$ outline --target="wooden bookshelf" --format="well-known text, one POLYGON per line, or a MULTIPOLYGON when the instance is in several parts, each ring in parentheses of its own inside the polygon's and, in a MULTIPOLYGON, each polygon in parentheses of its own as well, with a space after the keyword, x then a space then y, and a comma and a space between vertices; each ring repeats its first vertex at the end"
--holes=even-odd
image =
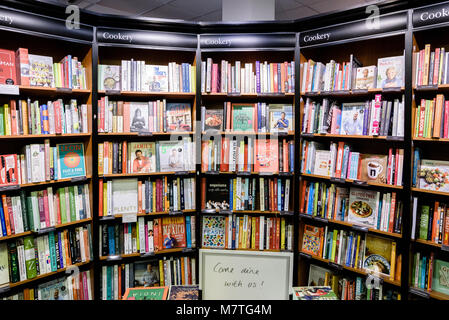
POLYGON ((436 247, 436 248, 440 248, 443 246, 440 244, 436 243, 432 241, 420 239, 416 239, 412 241, 414 241, 414 242, 422 244, 429 246, 436 247))
POLYGON ((168 175, 182 175, 193 174, 196 172, 194 171, 183 171, 181 172, 161 172, 141 173, 127 173, 113 174, 109 174, 99 175, 99 177, 106 178, 116 178, 137 177, 153 176, 168 175))
MULTIPOLYGON (((302 176, 310 178, 322 179, 329 180, 333 182, 340 183, 352 184, 355 186, 361 186, 361 184, 358 184, 355 180, 349 179, 344 179, 344 183, 343 180, 338 180, 333 181, 330 176, 322 176, 313 174, 301 173, 301 177, 302 176)), ((366 181, 366 185, 370 186, 386 188, 401 190, 403 189, 403 186, 400 186, 385 184, 373 182, 368 181, 367 183, 366 181)))
POLYGON ((412 186, 411 191, 421 193, 431 194, 443 196, 449 196, 449 193, 445 192, 431 190, 427 190, 414 187, 413 188, 412 186))
MULTIPOLYGON (((137 91, 118 91, 120 92, 110 94, 111 100, 116 98, 123 97, 147 97, 152 99, 156 98, 179 99, 191 99, 195 97, 195 92, 157 92, 137 91)), ((101 95, 108 95, 109 93, 104 90, 100 90, 97 92, 101 95)))
POLYGON ((182 132, 152 132, 151 135, 139 134, 139 132, 130 132, 110 133, 106 133, 102 132, 98 133, 98 136, 105 137, 109 136, 114 137, 140 137, 151 138, 152 136, 156 136, 156 137, 160 136, 181 135, 193 135, 196 133, 192 131, 184 131, 182 132))
MULTIPOLYGON (((249 248, 238 248, 234 249, 224 248, 219 248, 217 249, 228 251, 245 251, 264 252, 293 252, 289 250, 273 249, 262 249, 264 250, 249 248)), ((205 250, 216 249, 218 248, 203 248, 203 247, 200 249, 205 250)))
POLYGON ((262 136, 276 136, 281 137, 288 136, 292 136, 295 134, 294 131, 283 132, 277 133, 279 132, 256 132, 250 131, 252 132, 232 131, 217 131, 211 130, 209 131, 204 131, 203 130, 202 135, 216 135, 214 134, 233 136, 262 136))
MULTIPOLYGON (((76 179, 72 178, 68 178, 64 179, 52 180, 48 181, 40 182, 24 184, 20 184, 20 188, 25 188, 43 185, 66 183, 70 182, 77 181, 76 179)), ((92 176, 90 175, 86 175, 85 177, 86 182, 91 179, 92 176)))
MULTIPOLYGON (((172 216, 171 215, 169 211, 161 211, 163 212, 158 212, 140 213, 136 213, 137 217, 148 217, 153 216, 168 215, 172 216)), ((115 214, 117 215, 109 216, 99 216, 99 220, 102 222, 103 222, 120 218, 124 215, 120 214, 115 214)), ((179 211, 183 213, 181 214, 194 213, 198 210, 194 209, 190 209, 188 210, 181 210, 179 211)), ((177 214, 173 216, 176 216, 180 214, 177 214)))
POLYGON ((403 87, 399 88, 399 87, 392 90, 379 88, 372 88, 365 90, 350 90, 328 91, 306 92, 301 92, 301 96, 309 97, 324 96, 322 97, 331 96, 339 97, 344 96, 358 96, 356 97, 370 96, 374 94, 382 94, 403 93, 406 89, 403 87))
POLYGON ((6 140, 27 139, 58 139, 77 138, 84 139, 90 137, 91 137, 92 133, 74 133, 72 134, 51 134, 31 135, 33 134, 25 135, 10 135, 0 136, 0 141, 2 140, 6 140))
POLYGON ((59 95, 63 96, 72 95, 90 95, 91 93, 91 89, 77 89, 63 88, 49 87, 27 86, 19 85, 19 91, 21 94, 34 95, 59 95))
MULTIPOLYGON (((130 258, 142 257, 147 258, 152 256, 144 253, 133 253, 131 254, 124 254, 116 255, 104 256, 100 256, 99 259, 103 261, 112 261, 130 258)), ((154 255, 164 255, 176 253, 188 253, 193 252, 197 249, 195 248, 175 248, 171 249, 165 249, 157 251, 154 252, 154 255)))

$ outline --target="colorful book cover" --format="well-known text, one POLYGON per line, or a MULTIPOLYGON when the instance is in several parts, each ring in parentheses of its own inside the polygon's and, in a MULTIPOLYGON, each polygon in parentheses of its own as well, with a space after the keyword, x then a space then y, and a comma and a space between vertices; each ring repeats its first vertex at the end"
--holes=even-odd
POLYGON ((170 287, 169 296, 168 300, 199 300, 199 286, 197 285, 173 285, 171 286, 170 287))
POLYGON ((33 86, 54 87, 53 61, 53 58, 48 56, 44 56, 29 54, 30 74, 30 85, 33 86))
POLYGON ((144 87, 146 91, 155 92, 168 92, 168 66, 156 65, 146 65, 145 68, 146 77, 144 81, 144 87))
POLYGON ((4 84, 15 85, 17 84, 16 77, 15 52, 11 50, 0 49, 0 84, 4 84))
POLYGON ((392 241, 386 238, 374 236, 367 233, 366 238, 366 245, 364 255, 363 264, 363 268, 373 272, 381 274, 385 276, 390 276, 391 264, 392 263, 391 259, 393 247, 392 241))
POLYGON ((63 279, 58 279, 42 284, 38 286, 38 289, 41 295, 41 300, 69 300, 69 289, 67 283, 66 278, 61 278, 63 279))
POLYGON ((443 293, 447 295, 449 294, 449 262, 444 261, 437 259, 436 258, 433 272, 432 285, 432 290, 438 292, 443 293))
POLYGON ((121 89, 120 84, 120 66, 118 65, 100 65, 98 66, 99 72, 99 90, 119 90, 121 89))
POLYGON ((404 84, 404 56, 397 56, 393 57, 380 58, 378 59, 377 74, 377 88, 402 87, 404 84))
POLYGON ((156 150, 154 142, 129 142, 128 146, 129 154, 129 158, 131 162, 131 167, 132 173, 143 173, 156 172, 156 150))
POLYGON ((325 285, 325 281, 326 273, 330 273, 330 270, 318 266, 313 264, 310 264, 309 268, 308 285, 309 286, 323 286, 325 285))
POLYGON ((202 227, 202 248, 225 248, 225 236, 226 216, 203 216, 202 227))
POLYGON ((9 269, 8 250, 7 243, 5 242, 1 242, 0 245, 0 287, 9 284, 10 279, 9 274, 9 269))
POLYGON ((229 201, 230 194, 229 185, 229 179, 221 179, 217 178, 215 179, 207 179, 206 184, 206 209, 229 210, 230 206, 229 201))
POLYGON ((257 172, 272 172, 274 173, 279 171, 279 159, 278 161, 279 153, 278 149, 279 145, 277 139, 256 139, 256 146, 255 159, 254 170, 257 172))
POLYGON ((182 217, 162 217, 162 225, 163 247, 164 249, 181 248, 186 248, 186 234, 185 221, 185 217, 181 216, 182 217))
POLYGON ((213 129, 221 131, 223 130, 223 109, 206 109, 205 113, 204 126, 204 130, 206 131, 210 129, 213 129))
POLYGON ((191 103, 166 103, 166 110, 167 132, 191 131, 192 127, 191 114, 191 103))
POLYGON ((159 264, 158 260, 148 260, 146 261, 142 261, 134 262, 134 282, 133 287, 152 287, 159 286, 160 284, 159 264))
POLYGON ((348 222, 364 225, 375 228, 377 224, 378 205, 379 199, 379 192, 370 190, 355 188, 350 188, 348 218, 348 222))
POLYGON ((159 141, 158 146, 159 150, 158 151, 159 171, 163 172, 180 171, 184 171, 184 158, 185 156, 184 151, 184 147, 182 141, 159 141))
POLYGON ((18 174, 17 155, 15 154, 7 154, 5 155, 0 155, 0 186, 14 185, 19 183, 18 178, 18 174))
POLYGON ((138 212, 138 178, 131 178, 127 179, 112 179, 112 211, 113 215, 117 214, 136 213, 138 212))
POLYGON ((363 128, 365 107, 365 103, 342 103, 341 125, 340 134, 345 135, 363 135, 363 128))
POLYGON ((85 162, 84 153, 84 143, 68 143, 66 144, 57 144, 58 168, 58 178, 63 179, 68 178, 85 176, 86 174, 85 162))
POLYGON ((314 174, 324 176, 329 176, 330 153, 330 151, 326 150, 325 150, 316 150, 315 154, 314 173, 314 174))
POLYGON ((338 300, 337 295, 332 291, 331 287, 327 286, 310 286, 308 287, 293 287, 293 294, 294 300, 338 300))
POLYGON ((305 225, 304 227, 304 231, 302 247, 302 252, 308 253, 313 255, 320 256, 321 247, 323 239, 322 238, 322 228, 317 227, 309 225, 305 225))
POLYGON ((128 288, 123 296, 123 300, 167 300, 167 298, 169 287, 167 286, 162 286, 160 287, 142 287, 128 288))
POLYGON ((376 84, 377 76, 376 72, 377 70, 376 66, 368 66, 366 67, 361 67, 357 68, 356 72, 355 85, 354 89, 369 89, 376 88, 376 84))
POLYGON ((360 156, 361 165, 360 163, 360 176, 362 181, 369 181, 373 182, 386 184, 387 182, 386 174, 387 170, 387 155, 362 154, 360 156))
POLYGON ((254 114, 254 104, 232 104, 232 130, 237 131, 255 131, 254 114))
POLYGON ((292 105, 270 104, 269 107, 270 131, 271 132, 284 132, 293 131, 294 120, 293 119, 292 105))
POLYGON ((130 132, 149 132, 148 119, 149 121, 148 103, 140 102, 130 102, 129 105, 129 124, 130 132))
POLYGON ((443 192, 449 192, 449 161, 431 160, 422 159, 420 165, 418 174, 419 182, 418 187, 422 189, 438 191, 443 192))

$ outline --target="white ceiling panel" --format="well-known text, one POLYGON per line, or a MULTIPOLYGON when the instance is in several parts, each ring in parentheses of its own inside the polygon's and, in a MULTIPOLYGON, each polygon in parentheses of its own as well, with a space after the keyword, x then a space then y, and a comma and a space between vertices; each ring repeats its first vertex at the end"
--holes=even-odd
POLYGON ((276 19, 281 20, 290 20, 297 19, 310 16, 317 14, 317 11, 305 6, 299 6, 299 7, 284 11, 285 12, 276 13, 276 19))

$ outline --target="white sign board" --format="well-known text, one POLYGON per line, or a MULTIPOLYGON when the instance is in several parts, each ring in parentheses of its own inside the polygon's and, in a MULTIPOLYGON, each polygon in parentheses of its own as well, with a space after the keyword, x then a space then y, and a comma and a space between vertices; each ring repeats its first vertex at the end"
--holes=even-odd
POLYGON ((292 285, 293 277, 293 253, 289 252, 277 252, 226 250, 207 249, 199 249, 199 266, 200 280, 199 284, 203 300, 288 300, 292 285))

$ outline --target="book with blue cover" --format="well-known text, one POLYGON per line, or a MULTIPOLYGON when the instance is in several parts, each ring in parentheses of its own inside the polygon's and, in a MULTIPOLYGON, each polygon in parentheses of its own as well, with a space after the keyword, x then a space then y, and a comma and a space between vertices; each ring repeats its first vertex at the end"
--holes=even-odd
POLYGON ((84 147, 83 143, 67 143, 65 144, 57 144, 58 172, 58 178, 61 179, 69 178, 86 176, 85 160, 84 155, 84 147))

